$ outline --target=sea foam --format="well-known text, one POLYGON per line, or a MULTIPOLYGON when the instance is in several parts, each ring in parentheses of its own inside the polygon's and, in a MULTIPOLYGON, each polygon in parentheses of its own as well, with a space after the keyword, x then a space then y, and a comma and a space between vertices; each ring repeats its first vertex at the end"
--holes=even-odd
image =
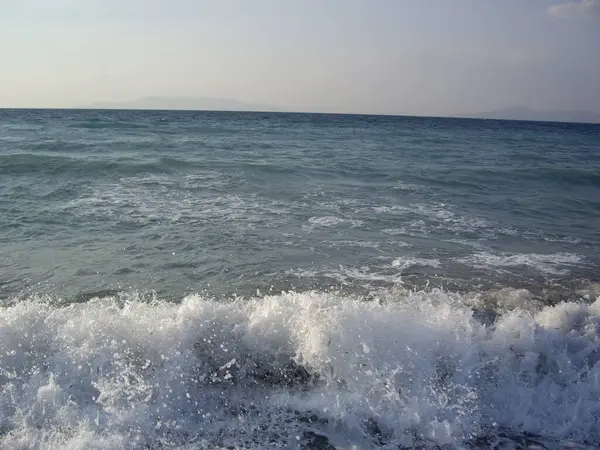
POLYGON ((600 445, 600 299, 592 299, 541 307, 519 292, 490 320, 481 320, 487 310, 476 293, 461 295, 435 290, 416 292, 396 290, 382 292, 370 301, 325 292, 287 293, 257 298, 217 301, 194 294, 177 303, 143 300, 132 293, 61 306, 52 301, 32 298, 4 307, 0 316, 0 448, 214 448, 220 446, 260 448, 309 446, 315 439, 344 448, 393 448, 418 444, 428 446, 447 444, 456 448, 492 439, 539 435, 549 442, 569 439, 600 445))

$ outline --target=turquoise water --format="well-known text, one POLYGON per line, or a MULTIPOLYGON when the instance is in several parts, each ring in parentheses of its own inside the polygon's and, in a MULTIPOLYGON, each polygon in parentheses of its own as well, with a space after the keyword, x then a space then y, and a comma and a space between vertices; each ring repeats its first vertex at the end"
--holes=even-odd
POLYGON ((0 445, 9 448, 124 448, 192 448, 230 445, 249 448, 308 445, 315 433, 337 446, 397 448, 401 445, 487 445, 504 439, 512 446, 524 440, 600 445, 600 300, 600 125, 429 118, 293 114, 148 111, 0 110, 0 445))

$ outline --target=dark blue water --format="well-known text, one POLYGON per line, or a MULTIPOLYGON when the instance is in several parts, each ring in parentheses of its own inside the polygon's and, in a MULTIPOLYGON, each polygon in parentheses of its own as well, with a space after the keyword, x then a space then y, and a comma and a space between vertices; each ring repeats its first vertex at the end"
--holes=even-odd
POLYGON ((600 330, 600 125, 429 118, 293 114, 148 111, 0 110, 0 301, 4 304, 0 321, 0 445, 9 448, 60 448, 66 441, 83 448, 164 447, 192 448, 225 445, 267 449, 272 445, 309 446, 314 432, 341 446, 435 445, 527 440, 525 434, 559 442, 599 443, 600 330))

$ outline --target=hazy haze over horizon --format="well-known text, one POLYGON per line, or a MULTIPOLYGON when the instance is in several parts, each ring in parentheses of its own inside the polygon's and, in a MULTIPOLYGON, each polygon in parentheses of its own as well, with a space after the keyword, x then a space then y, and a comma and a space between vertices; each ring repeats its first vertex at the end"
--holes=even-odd
POLYGON ((521 104, 538 110, 588 110, 600 113, 600 0, 556 1, 547 0, 487 2, 476 0, 334 0, 322 1, 230 0, 214 1, 172 0, 91 1, 87 0, 0 0, 0 56, 4 70, 0 72, 0 107, 70 107, 101 102, 125 102, 151 96, 228 98, 243 102, 274 105, 289 111, 344 112, 393 114, 448 115, 498 109, 521 104))

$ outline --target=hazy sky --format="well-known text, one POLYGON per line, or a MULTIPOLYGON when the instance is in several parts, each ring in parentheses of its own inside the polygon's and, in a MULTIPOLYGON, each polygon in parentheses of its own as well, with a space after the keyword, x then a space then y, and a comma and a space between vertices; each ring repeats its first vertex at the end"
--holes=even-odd
POLYGON ((124 101, 146 96, 211 96, 278 105, 289 110, 421 114, 451 114, 481 111, 523 104, 538 109, 583 109, 600 111, 600 0, 579 0, 571 2, 539 0, 0 0, 0 107, 69 107, 100 101, 124 101))

